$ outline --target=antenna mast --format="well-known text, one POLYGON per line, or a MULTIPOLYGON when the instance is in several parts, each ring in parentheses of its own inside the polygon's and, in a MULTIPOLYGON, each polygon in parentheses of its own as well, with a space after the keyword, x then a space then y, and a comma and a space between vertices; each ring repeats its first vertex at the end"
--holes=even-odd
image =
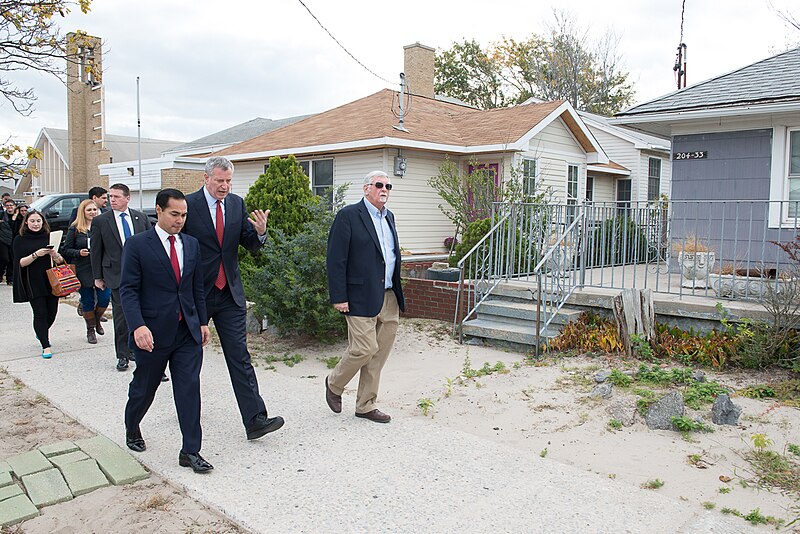
POLYGON ((404 73, 400 73, 400 84, 401 92, 400 90, 399 109, 399 124, 393 126, 394 129, 405 132, 409 132, 404 126, 404 122, 405 108, 404 108, 406 84, 405 77, 404 73))
POLYGON ((677 86, 678 90, 686 87, 687 55, 687 46, 683 41, 684 29, 685 0, 683 0, 682 4, 681 19, 679 44, 677 48, 676 61, 673 70, 676 75, 677 86))

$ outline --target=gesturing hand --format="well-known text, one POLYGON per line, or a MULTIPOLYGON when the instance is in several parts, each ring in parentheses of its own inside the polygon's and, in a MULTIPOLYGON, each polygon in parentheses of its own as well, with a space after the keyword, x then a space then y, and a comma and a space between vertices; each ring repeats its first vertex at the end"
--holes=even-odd
POLYGON ((254 210, 250 215, 248 221, 252 224, 258 235, 262 235, 266 232, 267 220, 270 210, 254 210))

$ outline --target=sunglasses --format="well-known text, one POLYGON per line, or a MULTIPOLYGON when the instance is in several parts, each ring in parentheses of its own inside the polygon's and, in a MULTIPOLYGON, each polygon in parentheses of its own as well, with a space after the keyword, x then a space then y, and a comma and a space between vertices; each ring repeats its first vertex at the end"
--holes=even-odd
POLYGON ((375 182, 371 184, 368 185, 374 185, 377 189, 381 189, 385 187, 388 190, 392 190, 393 186, 391 183, 375 182))

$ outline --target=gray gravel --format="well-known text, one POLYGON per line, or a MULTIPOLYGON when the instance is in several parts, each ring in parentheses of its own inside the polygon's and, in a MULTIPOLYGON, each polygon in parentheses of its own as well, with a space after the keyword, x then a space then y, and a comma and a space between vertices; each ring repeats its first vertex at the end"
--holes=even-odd
MULTIPOLYGON (((254 442, 246 442, 221 352, 207 351, 202 374, 204 455, 216 469, 203 477, 178 466, 179 434, 169 383, 163 385, 141 428, 149 449, 135 456, 149 468, 185 489, 188 493, 256 532, 571 532, 646 533, 753 532, 746 524, 652 492, 640 489, 471 435, 441 427, 428 418, 396 416, 389 425, 380 425, 345 414, 332 414, 325 404, 322 377, 313 380, 294 378, 258 369, 260 385, 268 406, 288 420, 284 429, 254 442)), ((0 324, 4 325, 0 364, 69 415, 124 446, 123 410, 131 374, 114 371, 111 321, 97 346, 85 343, 84 324, 71 307, 62 304, 52 335, 55 356, 49 361, 41 360, 32 329, 28 304, 11 305, 11 288, 0 287, 0 324)))

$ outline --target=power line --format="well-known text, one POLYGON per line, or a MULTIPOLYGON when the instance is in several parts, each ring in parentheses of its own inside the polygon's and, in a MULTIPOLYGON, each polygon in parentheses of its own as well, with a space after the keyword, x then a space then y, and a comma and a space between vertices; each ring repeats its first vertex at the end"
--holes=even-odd
POLYGON ((320 21, 302 0, 298 0, 299 2, 308 12, 325 32, 329 35, 336 44, 355 61, 368 72, 382 81, 391 85, 395 85, 396 84, 380 76, 370 69, 359 60, 341 44, 325 26, 320 21))

